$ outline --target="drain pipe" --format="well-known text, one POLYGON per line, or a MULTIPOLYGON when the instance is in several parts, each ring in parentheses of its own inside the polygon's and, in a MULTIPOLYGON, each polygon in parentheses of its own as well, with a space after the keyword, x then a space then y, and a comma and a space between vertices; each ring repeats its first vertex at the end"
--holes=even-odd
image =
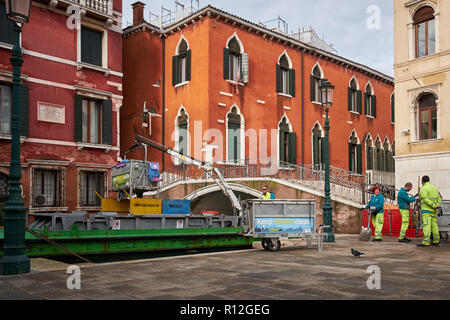
POLYGON ((303 168, 304 162, 304 48, 300 48, 301 54, 301 153, 302 151, 301 160, 301 164, 303 168))
MULTIPOLYGON (((165 36, 163 32, 162 37, 162 145, 165 145, 165 36)), ((166 153, 162 152, 162 172, 166 171, 165 170, 165 154, 166 153)))

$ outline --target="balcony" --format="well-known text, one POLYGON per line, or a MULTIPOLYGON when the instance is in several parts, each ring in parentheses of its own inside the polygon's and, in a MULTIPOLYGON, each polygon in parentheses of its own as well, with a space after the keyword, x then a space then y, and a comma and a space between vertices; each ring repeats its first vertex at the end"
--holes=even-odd
POLYGON ((71 5, 76 5, 80 7, 82 11, 81 12, 82 17, 85 15, 94 18, 107 21, 108 24, 112 23, 113 9, 113 0, 45 0, 41 2, 47 3, 52 9, 57 7, 65 10, 71 5))

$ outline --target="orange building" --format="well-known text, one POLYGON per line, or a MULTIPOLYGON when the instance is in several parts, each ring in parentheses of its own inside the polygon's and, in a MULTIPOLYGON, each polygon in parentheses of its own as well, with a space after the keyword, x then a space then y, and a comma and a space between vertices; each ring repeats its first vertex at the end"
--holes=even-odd
MULTIPOLYGON (((264 159, 271 157, 278 161, 299 164, 318 164, 322 162, 320 142, 324 134, 325 111, 319 100, 318 85, 321 79, 327 78, 335 87, 335 99, 330 111, 330 165, 363 174, 368 170, 393 171, 394 128, 391 110, 391 98, 394 89, 392 78, 368 67, 305 44, 291 37, 268 29, 210 6, 205 7, 190 16, 162 28, 150 24, 143 19, 144 3, 136 2, 133 6, 133 26, 124 29, 123 52, 124 81, 123 86, 124 104, 121 110, 121 155, 133 144, 135 132, 200 159, 231 163, 239 163, 249 159, 264 159), (214 151, 208 155, 207 148, 214 151)), ((168 169, 177 162, 155 150, 149 150, 149 160, 160 162, 164 159, 163 168, 168 169)), ((143 158, 141 151, 136 151, 128 157, 143 158)))

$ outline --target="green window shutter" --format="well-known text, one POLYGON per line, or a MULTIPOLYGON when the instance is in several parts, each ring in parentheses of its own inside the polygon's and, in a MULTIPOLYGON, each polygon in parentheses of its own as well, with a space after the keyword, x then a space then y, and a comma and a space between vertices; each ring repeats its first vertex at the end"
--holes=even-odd
POLYGON ((187 51, 186 62, 186 80, 189 81, 191 80, 191 50, 189 50, 187 51))
POLYGON ((362 114, 362 92, 359 90, 357 90, 357 112, 361 114, 362 114))
POLYGON ((75 95, 74 98, 74 141, 77 142, 81 142, 83 141, 82 128, 82 96, 78 95, 75 95))
POLYGON ((313 75, 310 75, 310 100, 313 101, 315 100, 315 79, 313 75))
POLYGON ((364 93, 364 114, 367 115, 368 115, 368 97, 367 93, 364 93))
POLYGON ((348 111, 352 111, 352 92, 353 92, 351 87, 348 87, 348 111))
POLYGON ((294 132, 290 132, 288 138, 288 159, 289 157, 288 163, 296 165, 297 163, 297 144, 296 133, 294 132))
POLYGON ((0 2, 0 42, 2 42, 10 44, 14 44, 14 22, 6 17, 6 9, 5 4, 4 2, 0 2))
POLYGON ((290 69, 289 72, 289 94, 293 97, 295 97, 295 71, 294 69, 290 69))
POLYGON ((20 115, 20 135, 23 136, 27 137, 29 133, 29 99, 29 89, 28 84, 24 84, 22 83, 19 88, 19 93, 20 115))
POLYGON ((279 130, 279 145, 280 161, 282 162, 286 162, 285 156, 284 133, 283 131, 279 130))
POLYGON ((93 65, 102 66, 102 42, 103 32, 89 29, 85 28, 81 28, 81 58, 82 62, 88 63, 93 65))
POLYGON ((367 151, 366 157, 367 161, 366 166, 366 170, 373 170, 373 150, 370 146, 369 148, 368 146, 367 151))
POLYGON ((391 105, 391 122, 394 123, 395 123, 395 107, 392 103, 391 105))
POLYGON ((228 48, 224 48, 223 51, 223 76, 226 80, 230 79, 229 68, 229 50, 228 48))
POLYGON ((371 96, 372 112, 371 116, 372 115, 375 119, 376 115, 376 104, 377 100, 375 95, 371 96))
POLYGON ((102 118, 102 143, 106 145, 111 145, 113 144, 112 133, 112 100, 104 100, 102 103, 102 112, 101 110, 102 118))
POLYGON ((230 122, 228 122, 228 159, 226 160, 236 160, 240 159, 240 126, 241 125, 230 122))
POLYGON ((352 158, 352 144, 350 143, 348 145, 349 147, 348 148, 349 164, 349 171, 353 171, 352 158))
POLYGON ((277 93, 281 93, 282 89, 281 78, 281 69, 279 64, 276 64, 276 91, 277 93))
POLYGON ((320 158, 319 157, 319 136, 315 135, 313 135, 313 164, 318 166, 320 158))
POLYGON ((358 174, 362 174, 362 144, 361 146, 360 144, 356 146, 357 156, 357 172, 358 174))
POLYGON ((173 86, 177 85, 179 82, 179 56, 173 56, 172 61, 172 82, 173 86))

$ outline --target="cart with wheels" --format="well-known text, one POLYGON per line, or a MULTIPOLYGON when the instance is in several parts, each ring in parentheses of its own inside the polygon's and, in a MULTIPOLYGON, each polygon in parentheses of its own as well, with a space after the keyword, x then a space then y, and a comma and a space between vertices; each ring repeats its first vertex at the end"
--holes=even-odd
POLYGON ((440 233, 441 240, 444 241, 448 241, 448 234, 450 231, 450 200, 443 200, 441 206, 441 210, 438 214, 437 218, 437 222, 440 233))
POLYGON ((262 239, 262 245, 265 250, 272 251, 276 251, 280 250, 281 246, 280 238, 297 239, 302 238, 306 238, 309 249, 312 245, 312 239, 317 237, 316 230, 316 207, 315 200, 244 200, 242 204, 247 232, 246 236, 251 236, 255 238, 262 239))

